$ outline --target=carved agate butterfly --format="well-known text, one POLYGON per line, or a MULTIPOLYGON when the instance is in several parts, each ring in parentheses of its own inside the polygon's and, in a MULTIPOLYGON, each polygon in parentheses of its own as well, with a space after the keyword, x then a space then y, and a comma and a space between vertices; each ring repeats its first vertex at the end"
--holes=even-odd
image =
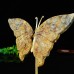
POLYGON ((36 24, 35 33, 32 28, 28 22, 20 18, 18 18, 8 19, 9 25, 10 27, 13 31, 16 38, 16 43, 19 54, 19 57, 21 61, 23 61, 26 54, 28 54, 29 51, 33 52, 33 54, 36 60, 36 63, 37 67, 42 66, 44 64, 45 58, 49 55, 51 50, 52 50, 54 44, 58 39, 62 33, 66 31, 72 23, 74 19, 74 13, 70 14, 66 14, 62 15, 54 16, 50 18, 49 18, 40 25, 40 23, 43 17, 41 19, 39 23, 38 24, 38 19, 36 16, 36 24), (33 41, 32 39, 33 37, 33 41))

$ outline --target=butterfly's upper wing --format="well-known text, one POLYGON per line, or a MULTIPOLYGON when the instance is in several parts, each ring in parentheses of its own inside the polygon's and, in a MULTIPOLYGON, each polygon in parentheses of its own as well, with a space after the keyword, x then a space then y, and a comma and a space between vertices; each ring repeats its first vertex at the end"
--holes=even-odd
POLYGON ((32 51, 37 61, 37 65, 38 67, 44 64, 44 63, 46 56, 48 56, 50 53, 51 49, 52 49, 54 44, 58 39, 61 33, 62 33, 68 29, 68 28, 74 20, 74 14, 67 14, 65 15, 60 15, 52 17, 48 19, 39 26, 35 31, 33 43, 31 51, 32 51))
POLYGON ((19 57, 21 61, 23 61, 26 54, 30 51, 32 43, 32 39, 33 31, 32 27, 29 25, 29 23, 24 20, 20 18, 14 18, 12 19, 8 19, 9 25, 10 27, 13 31, 16 38, 16 43, 19 54, 19 57))

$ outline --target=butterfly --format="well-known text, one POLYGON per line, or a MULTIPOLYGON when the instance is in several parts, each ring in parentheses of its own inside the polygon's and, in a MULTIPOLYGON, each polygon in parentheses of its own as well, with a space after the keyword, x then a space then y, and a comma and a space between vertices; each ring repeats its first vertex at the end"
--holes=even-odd
POLYGON ((43 17, 41 19, 39 23, 38 24, 38 19, 36 16, 35 20, 36 18, 36 27, 34 32, 33 30, 29 23, 26 21, 20 18, 9 18, 8 21, 10 27, 14 33, 14 34, 16 38, 16 43, 19 55, 20 60, 23 61, 25 56, 31 51, 33 54, 36 60, 37 67, 39 67, 43 65, 47 56, 49 56, 50 52, 51 51, 53 47, 55 42, 59 39, 60 35, 66 31, 71 25, 74 20, 74 13, 70 13, 72 14, 67 14, 59 15, 51 17, 46 20, 40 25, 41 21, 43 17))

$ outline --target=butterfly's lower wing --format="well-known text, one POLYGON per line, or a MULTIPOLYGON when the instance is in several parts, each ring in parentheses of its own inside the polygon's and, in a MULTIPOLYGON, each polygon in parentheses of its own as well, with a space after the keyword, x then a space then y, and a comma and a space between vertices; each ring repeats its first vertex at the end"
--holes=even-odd
POLYGON ((52 50, 54 44, 58 39, 61 33, 62 33, 67 30, 69 26, 70 26, 74 19, 74 14, 67 14, 65 15, 60 15, 52 17, 48 19, 39 26, 35 31, 34 37, 33 44, 31 51, 32 51, 37 61, 37 65, 38 67, 44 64, 44 63, 46 56, 48 56, 49 55, 51 50, 52 50))
POLYGON ((12 19, 8 19, 9 25, 10 27, 13 31, 16 38, 16 43, 19 55, 20 60, 23 61, 26 54, 30 51, 32 44, 32 40, 33 30, 31 26, 28 24, 30 23, 28 23, 24 20, 20 18, 14 18, 12 19))

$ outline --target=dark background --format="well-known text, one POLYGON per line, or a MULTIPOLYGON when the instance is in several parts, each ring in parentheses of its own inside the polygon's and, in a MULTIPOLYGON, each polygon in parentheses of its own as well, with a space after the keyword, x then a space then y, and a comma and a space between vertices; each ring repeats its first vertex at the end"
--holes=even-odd
MULTIPOLYGON (((9 26, 8 22, 8 18, 16 18, 16 17, 24 19, 28 22, 30 23, 30 24, 33 28, 34 30, 35 26, 35 19, 36 15, 40 19, 43 14, 45 16, 42 22, 48 18, 53 16, 56 15, 71 13, 74 13, 74 2, 70 0, 69 1, 67 0, 50 0, 52 1, 48 0, 41 1, 33 0, 35 1, 30 0, 26 0, 22 1, 24 0, 12 1, 11 0, 6 2, 4 1, 0 2, 0 48, 11 46, 14 44, 15 44, 15 38, 12 31, 9 26)), ((45 65, 40 68, 39 69, 39 74, 54 74, 59 73, 57 74, 64 73, 62 74, 67 73, 73 74, 72 73, 72 72, 74 73, 72 66, 73 68, 74 66, 74 54, 70 54, 58 53, 57 50, 60 49, 65 49, 74 50, 74 44, 73 46, 74 38, 74 22, 71 27, 63 34, 61 36, 58 41, 54 46, 53 50, 52 50, 50 55, 46 60, 45 65)), ((9 71, 11 71, 11 73, 13 73, 18 72, 22 74, 22 73, 27 74, 31 73, 34 74, 34 58, 32 54, 30 54, 32 53, 28 54, 24 61, 25 62, 17 63, 7 63, 9 64, 0 63, 1 67, 1 71, 3 72, 10 73, 9 71)))

